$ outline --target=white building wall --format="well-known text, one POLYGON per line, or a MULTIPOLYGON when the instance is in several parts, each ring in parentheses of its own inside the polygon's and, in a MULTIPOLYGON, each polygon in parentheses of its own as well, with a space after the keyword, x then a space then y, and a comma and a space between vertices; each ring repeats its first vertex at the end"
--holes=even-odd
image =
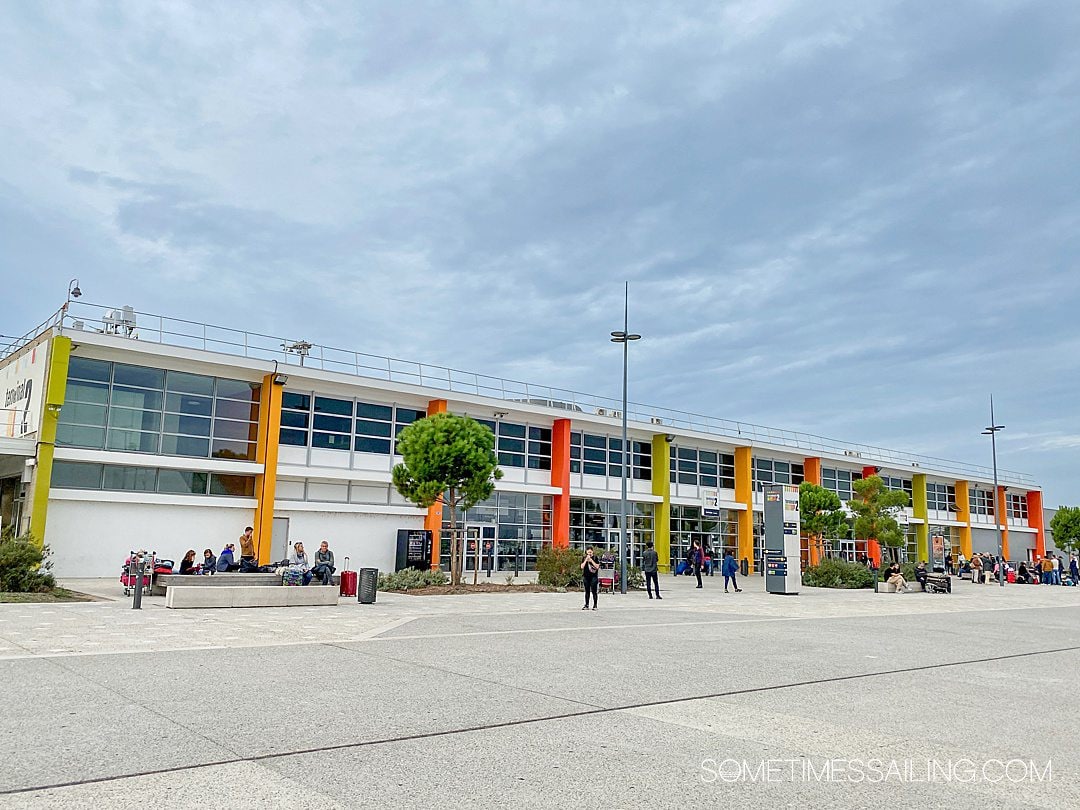
MULTIPOLYGON (((397 529, 423 529, 424 517, 417 515, 394 514, 390 515, 368 513, 301 510, 290 510, 279 505, 274 512, 275 517, 289 517, 289 542, 303 541, 309 556, 318 549, 320 541, 327 540, 334 554, 338 570, 342 570, 345 556, 350 556, 350 568, 355 570, 361 567, 376 567, 382 572, 394 571, 397 529)), ((274 559, 281 557, 283 549, 274 549, 274 559)))
POLYGON ((140 549, 157 552, 159 557, 173 559, 177 566, 188 549, 195 549, 201 561, 203 549, 211 548, 216 556, 227 542, 235 542, 246 526, 253 524, 254 509, 246 507, 226 507, 216 504, 187 505, 117 502, 100 499, 107 494, 95 492, 96 500, 50 498, 44 541, 51 547, 54 574, 59 577, 119 577, 123 563, 131 550, 140 549))

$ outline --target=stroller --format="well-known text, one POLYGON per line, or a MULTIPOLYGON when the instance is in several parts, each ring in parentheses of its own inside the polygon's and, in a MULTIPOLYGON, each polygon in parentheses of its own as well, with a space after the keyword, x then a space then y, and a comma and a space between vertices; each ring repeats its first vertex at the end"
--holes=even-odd
POLYGON ((136 572, 140 560, 149 557, 149 561, 144 570, 143 581, 143 590, 149 594, 154 577, 159 574, 173 574, 174 561, 166 559, 156 559, 156 552, 131 551, 123 566, 120 581, 124 588, 124 597, 131 596, 135 588, 138 577, 136 572))

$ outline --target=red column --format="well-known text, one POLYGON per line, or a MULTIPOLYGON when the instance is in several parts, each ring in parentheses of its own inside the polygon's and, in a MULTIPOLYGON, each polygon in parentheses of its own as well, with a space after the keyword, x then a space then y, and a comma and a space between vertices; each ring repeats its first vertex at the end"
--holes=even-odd
POLYGON ((552 545, 556 548, 565 548, 569 546, 570 483, 570 449, 571 419, 556 419, 552 427, 552 445, 551 486, 558 488, 561 492, 553 496, 552 533, 552 545))
POLYGON ((1004 486, 999 486, 996 499, 997 504, 995 517, 1001 527, 1002 537, 1002 555, 1006 560, 1010 559, 1008 541, 1008 523, 1006 505, 1006 490, 1004 486))
POLYGON ((1028 523, 1029 527, 1037 529, 1035 548, 1036 559, 1041 560, 1045 555, 1045 533, 1042 491, 1029 491, 1026 495, 1028 514, 1028 523))

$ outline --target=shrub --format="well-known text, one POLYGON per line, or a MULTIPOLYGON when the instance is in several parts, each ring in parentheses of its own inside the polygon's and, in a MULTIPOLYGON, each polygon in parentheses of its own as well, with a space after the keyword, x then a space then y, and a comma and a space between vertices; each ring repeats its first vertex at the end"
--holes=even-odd
POLYGON ((838 559, 825 559, 819 565, 809 567, 804 570, 802 580, 804 585, 811 587, 850 589, 868 588, 873 587, 874 579, 874 573, 862 564, 838 559))
POLYGON ((0 540, 0 591, 29 593, 48 591, 55 587, 55 580, 50 571, 52 563, 47 559, 50 553, 47 546, 38 546, 30 535, 15 537, 10 533, 6 533, 0 540))
POLYGON ((397 572, 379 575, 378 590, 385 591, 407 591, 432 586, 439 586, 446 585, 448 581, 446 573, 441 570, 421 570, 409 568, 397 572))
POLYGON ((580 566, 584 556, 581 550, 573 548, 557 548, 545 545, 540 551, 537 560, 538 583, 557 588, 582 587, 583 575, 580 566))

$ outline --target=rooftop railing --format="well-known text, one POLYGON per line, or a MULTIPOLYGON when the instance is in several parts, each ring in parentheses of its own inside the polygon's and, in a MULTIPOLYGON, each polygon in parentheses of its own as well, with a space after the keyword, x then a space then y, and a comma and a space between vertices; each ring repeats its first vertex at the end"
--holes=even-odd
MULTIPOLYGON (((615 419, 621 418, 621 401, 617 399, 468 372, 440 366, 314 344, 300 338, 286 338, 135 311, 129 307, 119 309, 73 300, 68 307, 7 347, 0 356, 5 357, 53 326, 63 331, 91 331, 133 339, 276 362, 284 366, 301 366, 448 392, 467 394, 615 419)), ((993 479, 992 468, 865 444, 840 441, 821 436, 638 403, 628 403, 627 420, 660 432, 666 428, 693 431, 732 439, 740 443, 758 443, 847 458, 865 465, 913 467, 964 478, 993 479)), ((1025 486, 1035 485, 1031 475, 998 469, 998 478, 1001 483, 1025 486)))

